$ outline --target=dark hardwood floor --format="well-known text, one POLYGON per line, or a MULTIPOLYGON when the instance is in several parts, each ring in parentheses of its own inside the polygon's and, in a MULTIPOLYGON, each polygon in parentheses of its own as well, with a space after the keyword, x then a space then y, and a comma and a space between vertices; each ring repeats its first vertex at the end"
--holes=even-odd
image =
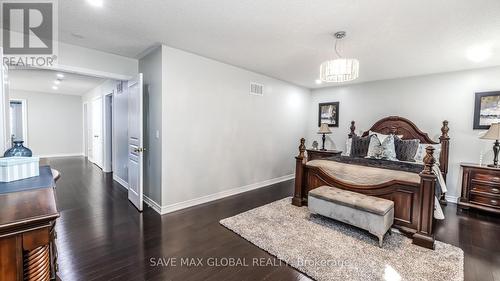
MULTIPOLYGON (((57 185, 57 200, 61 216, 56 226, 58 234, 57 244, 59 252, 59 279, 64 280, 218 280, 310 280, 306 276, 279 261, 232 232, 219 225, 219 220, 271 202, 292 195, 293 182, 289 181, 162 216, 148 207, 141 214, 128 202, 126 190, 113 181, 110 174, 106 174, 83 158, 61 158, 49 160, 50 165, 61 171, 62 176, 57 185), (268 259, 275 263, 267 266, 240 266, 236 267, 206 266, 209 258, 230 258, 249 260, 256 258, 268 259), (181 258, 202 258, 205 266, 198 266, 195 261, 189 266, 181 265, 181 258), (177 261, 176 266, 162 266, 157 264, 168 261, 177 261)), ((461 247, 465 252, 465 279, 479 281, 500 280, 500 218, 474 212, 457 212, 455 204, 451 204, 445 208, 446 221, 437 225, 437 239, 461 247)))

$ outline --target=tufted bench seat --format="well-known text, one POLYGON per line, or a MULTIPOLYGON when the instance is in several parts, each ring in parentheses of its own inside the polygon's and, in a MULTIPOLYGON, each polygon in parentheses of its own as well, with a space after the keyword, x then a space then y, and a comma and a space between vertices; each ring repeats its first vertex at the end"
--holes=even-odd
POLYGON ((382 247, 383 239, 384 235, 392 226, 394 219, 394 202, 386 199, 374 197, 333 187, 326 186, 322 186, 309 191, 308 197, 308 207, 311 213, 317 214, 331 218, 363 229, 378 237, 379 241, 379 246, 382 247))

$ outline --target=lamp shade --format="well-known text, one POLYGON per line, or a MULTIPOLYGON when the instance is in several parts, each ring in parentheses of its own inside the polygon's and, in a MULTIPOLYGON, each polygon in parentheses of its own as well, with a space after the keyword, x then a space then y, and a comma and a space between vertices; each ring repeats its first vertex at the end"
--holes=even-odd
POLYGON ((359 61, 356 59, 342 58, 331 60, 325 62, 321 64, 320 69, 320 80, 324 82, 345 82, 354 80, 358 78, 359 74, 359 61))
POLYGON ((318 132, 318 134, 330 134, 332 133, 327 123, 322 123, 320 128, 318 132))
POLYGON ((481 139, 496 140, 500 140, 500 123, 493 123, 488 130, 481 138, 481 139))

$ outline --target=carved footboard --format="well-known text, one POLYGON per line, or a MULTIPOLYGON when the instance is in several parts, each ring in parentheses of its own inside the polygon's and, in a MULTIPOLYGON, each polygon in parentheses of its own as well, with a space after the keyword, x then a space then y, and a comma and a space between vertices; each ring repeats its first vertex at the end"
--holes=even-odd
POLYGON ((420 183, 415 183, 400 181, 392 181, 387 183, 370 186, 359 186, 341 181, 329 175, 319 168, 306 165, 307 159, 305 152, 305 139, 301 139, 299 150, 299 154, 296 159, 295 193, 291 203, 296 206, 300 206, 307 205, 307 195, 310 190, 324 185, 331 186, 391 200, 395 203, 395 215, 394 226, 411 236, 414 244, 428 248, 434 249, 433 222, 433 217, 436 181, 437 179, 432 170, 435 160, 433 156, 434 149, 431 145, 425 149, 427 154, 424 160, 425 165, 424 170, 420 174, 420 183))
POLYGON ((433 229, 434 215, 434 208, 435 192, 437 177, 434 173, 432 168, 436 161, 433 155, 435 149, 431 146, 426 147, 426 155, 423 160, 425 165, 424 169, 420 174, 421 179, 420 190, 420 214, 418 222, 417 232, 413 236, 413 243, 417 245, 432 249, 434 249, 434 242, 435 242, 433 229))

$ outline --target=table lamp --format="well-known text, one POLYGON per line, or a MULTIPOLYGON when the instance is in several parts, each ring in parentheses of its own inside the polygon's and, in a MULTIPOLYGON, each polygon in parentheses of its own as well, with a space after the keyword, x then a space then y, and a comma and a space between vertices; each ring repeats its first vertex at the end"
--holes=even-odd
POLYGON ((489 164, 488 167, 491 167, 500 168, 498 164, 498 156, 500 149, 500 141, 499 143, 500 135, 500 123, 493 123, 488 130, 480 139, 495 140, 494 147, 493 145, 494 156, 494 160, 493 164, 489 164))
POLYGON ((324 135, 329 134, 333 133, 331 132, 327 123, 322 123, 320 128, 318 132, 318 134, 322 134, 322 148, 319 150, 324 151, 326 151, 325 146, 326 136, 324 135))

